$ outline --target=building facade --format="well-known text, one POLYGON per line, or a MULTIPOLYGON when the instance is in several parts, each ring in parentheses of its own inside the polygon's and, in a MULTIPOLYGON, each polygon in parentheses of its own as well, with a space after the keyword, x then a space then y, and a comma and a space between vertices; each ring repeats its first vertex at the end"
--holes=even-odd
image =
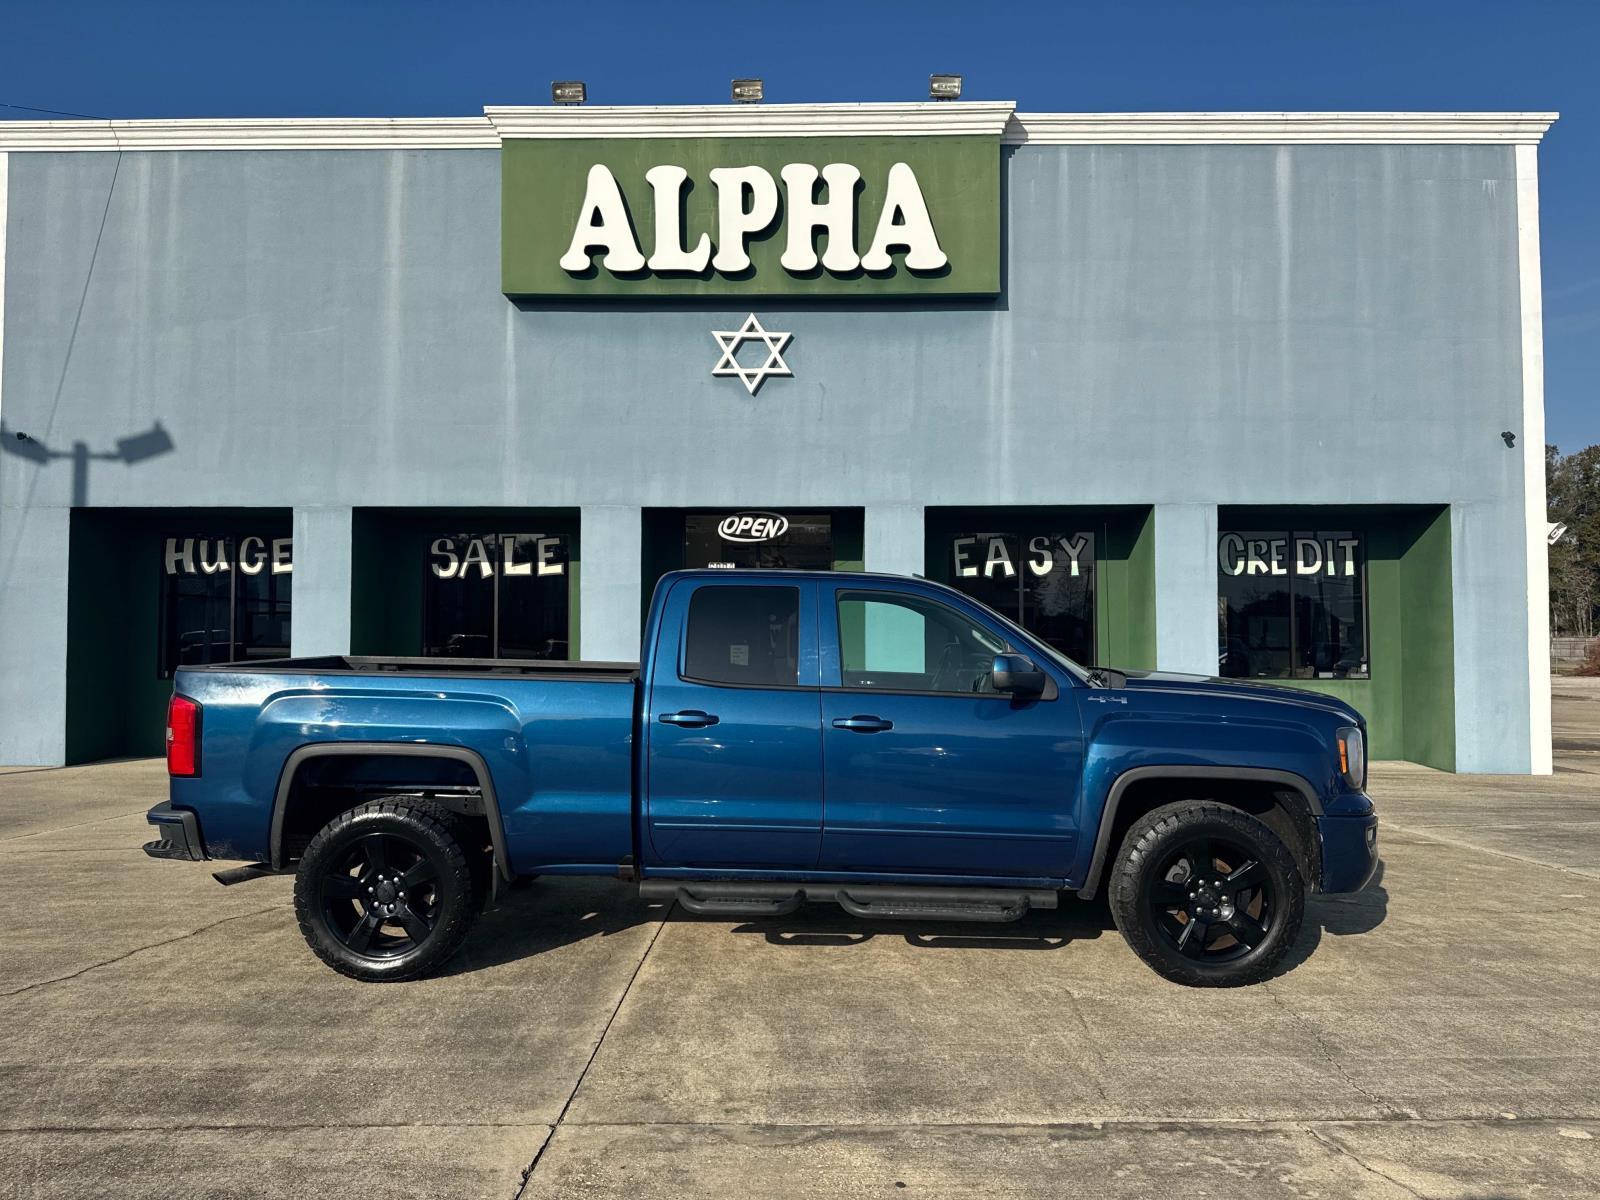
POLYGON ((482 118, 0 123, 0 763, 49 764, 159 751, 172 671, 184 663, 316 654, 633 659, 654 579, 684 565, 787 566, 915 572, 964 588, 1082 661, 1267 680, 1339 694, 1368 714, 1374 753, 1471 773, 1550 771, 1536 147, 1553 114, 1017 114, 1009 103, 488 109, 482 118))

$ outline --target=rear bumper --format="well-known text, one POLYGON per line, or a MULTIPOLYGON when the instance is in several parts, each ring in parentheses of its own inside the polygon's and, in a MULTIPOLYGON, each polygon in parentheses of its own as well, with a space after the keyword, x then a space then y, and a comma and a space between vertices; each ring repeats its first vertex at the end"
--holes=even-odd
POLYGON ((1322 876, 1320 890, 1325 893, 1344 893, 1360 891, 1371 879, 1378 864, 1377 835, 1377 815, 1371 812, 1362 815, 1340 816, 1324 816, 1317 818, 1322 851, 1322 876))
POLYGON ((197 815, 190 810, 174 808, 170 801, 164 801, 147 812, 147 820, 157 830, 158 838, 143 845, 144 852, 151 857, 184 861, 204 861, 207 857, 197 815))

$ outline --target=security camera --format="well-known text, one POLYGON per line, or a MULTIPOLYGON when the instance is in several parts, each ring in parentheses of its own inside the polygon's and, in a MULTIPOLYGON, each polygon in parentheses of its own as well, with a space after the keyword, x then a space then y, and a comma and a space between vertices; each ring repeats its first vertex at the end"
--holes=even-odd
POLYGON ((15 434, 16 440, 25 442, 31 440, 29 436, 25 432, 18 430, 15 434))

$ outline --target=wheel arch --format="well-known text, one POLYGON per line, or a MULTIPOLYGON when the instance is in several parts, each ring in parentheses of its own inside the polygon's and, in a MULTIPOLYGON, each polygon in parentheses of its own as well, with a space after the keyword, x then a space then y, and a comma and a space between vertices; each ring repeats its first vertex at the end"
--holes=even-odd
POLYGON ((502 818, 492 777, 486 762, 476 751, 463 747, 432 744, 369 742, 340 742, 300 746, 288 756, 280 773, 273 801, 269 839, 270 864, 276 870, 283 869, 286 859, 284 848, 285 827, 300 770, 308 763, 331 758, 361 758, 376 759, 399 758, 448 762, 464 766, 474 779, 483 803, 496 869, 506 881, 515 877, 511 867, 502 818))
POLYGON ((1317 888, 1320 878, 1320 845, 1315 821, 1322 813, 1322 802, 1316 790, 1306 778, 1292 772, 1266 768, 1177 765, 1147 765, 1128 769, 1114 778, 1103 807, 1090 864, 1077 893, 1083 899, 1093 898, 1099 891, 1110 855, 1114 852, 1122 833, 1143 813, 1175 799, 1207 799, 1263 817, 1295 855, 1310 887, 1317 888), (1247 785, 1257 802, 1254 806, 1242 804, 1225 793, 1177 794, 1188 783, 1198 783, 1209 789, 1230 783, 1247 785), (1261 797, 1272 795, 1265 814, 1261 810, 1261 797), (1265 819, 1273 810, 1282 815, 1275 819, 1265 819))

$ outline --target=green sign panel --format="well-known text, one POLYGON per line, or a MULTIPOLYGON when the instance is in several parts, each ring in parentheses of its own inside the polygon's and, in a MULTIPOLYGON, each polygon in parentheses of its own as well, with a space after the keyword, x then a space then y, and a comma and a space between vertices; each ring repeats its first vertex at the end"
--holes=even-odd
POLYGON ((502 151, 502 281, 505 294, 522 297, 617 299, 660 297, 936 297, 996 295, 1000 289, 999 145, 996 137, 961 135, 884 137, 506 139, 502 151))

